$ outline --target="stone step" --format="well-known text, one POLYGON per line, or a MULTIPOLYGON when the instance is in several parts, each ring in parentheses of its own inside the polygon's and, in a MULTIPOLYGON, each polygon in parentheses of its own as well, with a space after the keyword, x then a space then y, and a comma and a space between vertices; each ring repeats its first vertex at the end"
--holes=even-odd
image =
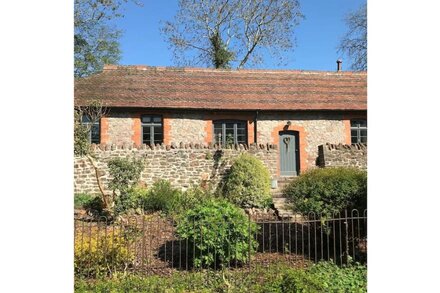
POLYGON ((289 200, 287 198, 283 197, 281 198, 277 198, 273 199, 274 204, 284 204, 289 203, 289 200))
POLYGON ((277 178, 277 189, 281 189, 281 190, 286 186, 291 183, 291 182, 297 178, 298 177, 281 177, 277 178))
POLYGON ((271 200, 273 200, 274 208, 279 218, 286 221, 292 221, 301 222, 304 218, 299 214, 294 213, 292 208, 292 204, 288 198, 282 197, 276 197, 271 200))
POLYGON ((284 197, 284 194, 282 192, 278 191, 277 192, 273 192, 271 193, 272 197, 273 198, 277 198, 284 197))

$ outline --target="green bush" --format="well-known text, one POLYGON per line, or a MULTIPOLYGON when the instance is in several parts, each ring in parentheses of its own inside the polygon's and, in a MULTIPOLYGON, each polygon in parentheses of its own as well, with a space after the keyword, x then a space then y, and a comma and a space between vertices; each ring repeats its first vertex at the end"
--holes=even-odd
POLYGON ((102 200, 100 196, 94 196, 84 193, 80 193, 82 194, 76 194, 74 197, 74 208, 82 208, 95 214, 96 216, 103 215, 103 204, 102 200))
POLYGON ((270 175, 268 170, 262 162, 254 156, 244 153, 243 153, 233 163, 225 179, 222 192, 225 198, 242 207, 265 207, 271 204, 270 185, 270 175))
POLYGON ((305 270, 287 270, 283 275, 281 283, 281 292, 309 292, 313 293, 324 292, 367 292, 367 267, 357 264, 356 264, 345 267, 339 267, 331 262, 321 262, 305 270))
POLYGON ((120 213, 125 212, 130 210, 141 209, 143 210, 143 203, 145 199, 148 195, 148 191, 146 188, 139 186, 135 186, 131 188, 122 196, 120 196, 116 197, 115 202, 115 208, 117 213, 120 213))
POLYGON ((249 256, 249 250, 252 254, 255 251, 257 244, 253 237, 257 228, 256 224, 250 221, 243 211, 229 202, 222 200, 209 200, 196 205, 195 207, 187 211, 177 225, 177 233, 183 239, 188 241, 190 247, 189 252, 196 252, 192 257, 195 267, 211 266, 214 264, 219 267, 232 261, 243 262, 247 260, 249 256))
POLYGON ((339 168, 325 168, 315 169, 305 172, 287 186, 284 191, 285 196, 291 199, 294 206, 294 210, 303 214, 307 214, 311 212, 327 217, 344 210, 356 208, 362 210, 366 208, 367 194, 367 173, 358 169, 338 167, 339 168))
POLYGON ((124 272, 134 259, 134 253, 128 250, 129 245, 126 239, 119 232, 115 230, 110 234, 104 234, 96 229, 91 229, 90 233, 86 239, 82 237, 75 237, 74 250, 74 265, 75 275, 81 277, 96 277, 105 276, 119 272, 124 272))
POLYGON ((112 178, 109 183, 109 187, 113 192, 115 196, 115 212, 120 213, 128 209, 132 208, 134 204, 130 192, 133 188, 138 182, 140 178, 141 173, 143 169, 144 165, 143 161, 134 159, 130 160, 126 158, 116 158, 112 159, 108 162, 109 172, 112 178))
POLYGON ((367 292, 367 267, 356 263, 348 266, 340 267, 331 262, 322 262, 313 266, 307 270, 308 274, 312 275, 316 282, 321 283, 326 292, 367 292))
POLYGON ((78 209, 79 208, 84 208, 86 209, 91 202, 92 202, 94 198, 95 197, 91 195, 86 193, 80 193, 74 195, 74 208, 78 209))
POLYGON ((287 270, 283 275, 282 280, 280 286, 281 292, 296 292, 313 293, 326 292, 319 279, 318 280, 312 275, 302 270, 287 270))
POLYGON ((177 217, 196 205, 213 198, 213 196, 210 190, 203 189, 200 187, 194 186, 184 191, 172 187, 169 181, 165 180, 160 180, 155 182, 151 188, 143 194, 138 193, 137 198, 141 198, 142 206, 145 211, 161 211, 170 216, 175 216, 177 217))
POLYGON ((166 214, 172 213, 176 207, 178 203, 181 192, 180 190, 172 187, 169 181, 165 180, 160 180, 155 182, 145 195, 142 198, 142 205, 145 211, 162 211, 166 214))
POLYGON ((134 158, 131 161, 127 158, 115 158, 108 161, 109 172, 112 178, 109 184, 109 189, 120 191, 118 192, 124 193, 137 184, 144 166, 141 159, 138 160, 134 158))
POLYGON ((215 198, 213 194, 209 189, 204 189, 198 186, 193 186, 185 191, 180 193, 173 211, 176 216, 182 215, 183 214, 190 209, 194 208, 197 205, 215 198))
POLYGON ((90 134, 88 129, 82 122, 81 124, 82 116, 80 112, 76 111, 74 113, 74 155, 77 156, 84 156, 90 153, 90 147, 89 138, 90 134))

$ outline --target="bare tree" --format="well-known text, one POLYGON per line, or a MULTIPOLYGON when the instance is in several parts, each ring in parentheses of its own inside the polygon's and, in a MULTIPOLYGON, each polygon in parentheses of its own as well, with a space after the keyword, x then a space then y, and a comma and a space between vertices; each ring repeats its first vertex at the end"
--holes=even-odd
POLYGON ((89 140, 89 135, 92 129, 92 125, 98 123, 101 119, 107 115, 109 111, 107 107, 104 106, 102 102, 96 100, 91 102, 89 106, 76 106, 75 109, 74 134, 74 149, 75 155, 86 157, 94 169, 96 181, 101 194, 101 198, 103 205, 103 209, 111 214, 114 204, 113 194, 105 192, 101 178, 101 172, 99 169, 94 157, 89 140), (87 117, 88 121, 87 123, 83 123, 83 117, 87 117))
POLYGON ((227 65, 230 61, 238 68, 250 65, 256 65, 262 63, 266 53, 279 59, 280 63, 286 59, 286 52, 291 51, 295 42, 294 29, 303 17, 301 13, 298 0, 179 0, 179 9, 173 22, 168 21, 163 24, 161 30, 173 51, 173 56, 177 64, 182 66, 200 64, 218 67, 226 62, 215 62, 219 53, 216 48, 221 49, 220 56, 226 56, 227 65))
POLYGON ((352 60, 351 69, 357 71, 363 71, 367 70, 367 5, 365 4, 358 9, 358 10, 347 15, 346 20, 346 24, 348 28, 347 32, 342 39, 340 43, 338 48, 338 52, 342 52, 347 54, 350 59, 352 60))

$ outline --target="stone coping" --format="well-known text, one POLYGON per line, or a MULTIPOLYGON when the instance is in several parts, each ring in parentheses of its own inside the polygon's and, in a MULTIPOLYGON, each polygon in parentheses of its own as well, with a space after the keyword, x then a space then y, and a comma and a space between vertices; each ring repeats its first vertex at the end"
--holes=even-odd
POLYGON ((368 145, 360 143, 352 144, 336 144, 326 143, 325 146, 328 150, 341 150, 345 149, 350 150, 366 150, 368 145))
POLYGON ((182 142, 178 144, 172 143, 169 145, 162 144, 150 145, 144 144, 140 145, 132 144, 124 144, 120 145, 112 144, 92 144, 91 147, 93 151, 100 151, 123 150, 162 150, 185 149, 196 149, 198 150, 203 149, 218 150, 222 149, 241 150, 277 150, 277 144, 239 144, 224 146, 216 144, 184 143, 182 142))

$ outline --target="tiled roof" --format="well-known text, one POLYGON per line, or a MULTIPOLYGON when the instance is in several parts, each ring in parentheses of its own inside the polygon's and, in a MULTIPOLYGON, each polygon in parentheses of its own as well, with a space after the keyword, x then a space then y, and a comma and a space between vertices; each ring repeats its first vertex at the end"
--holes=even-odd
POLYGON ((135 66, 123 66, 107 65, 102 72, 85 78, 75 80, 75 105, 87 105, 92 100, 102 100, 107 107, 129 107, 164 108, 254 110, 367 110, 367 72, 335 72, 280 70, 222 70, 195 68, 178 68, 135 66))

